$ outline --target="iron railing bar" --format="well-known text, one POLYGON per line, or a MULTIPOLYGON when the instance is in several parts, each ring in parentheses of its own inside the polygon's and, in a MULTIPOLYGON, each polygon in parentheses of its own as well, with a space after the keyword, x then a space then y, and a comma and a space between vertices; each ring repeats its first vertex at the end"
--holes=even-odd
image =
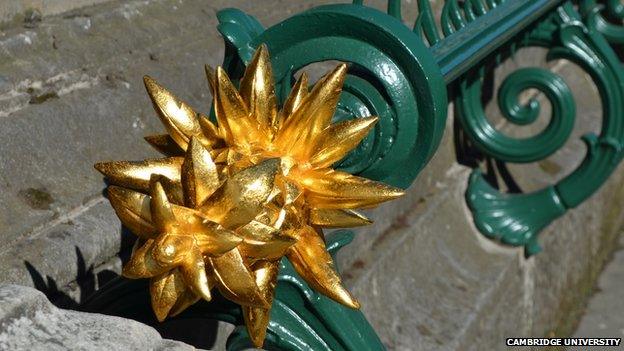
POLYGON ((468 24, 460 30, 450 35, 432 47, 431 50, 439 65, 445 80, 449 84, 471 68, 475 66, 484 58, 542 16, 566 0, 509 0, 497 6, 468 24))

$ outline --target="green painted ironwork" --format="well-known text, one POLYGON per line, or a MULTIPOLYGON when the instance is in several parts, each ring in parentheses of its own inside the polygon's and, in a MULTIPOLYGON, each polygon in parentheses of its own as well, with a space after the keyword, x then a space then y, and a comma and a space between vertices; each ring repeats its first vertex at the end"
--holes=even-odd
MULTIPOLYGON (((375 115, 381 118, 375 129, 354 152, 341 162, 340 167, 346 171, 401 187, 408 187, 437 149, 445 126, 447 101, 445 83, 429 51, 413 33, 396 18, 366 6, 341 4, 321 6, 296 15, 270 28, 258 35, 255 29, 245 24, 255 21, 247 15, 237 10, 229 9, 219 13, 220 22, 227 19, 227 29, 220 25, 219 29, 227 40, 227 47, 235 47, 237 55, 225 58, 229 73, 240 76, 243 72, 239 67, 249 61, 254 48, 261 43, 267 44, 272 58, 273 69, 281 99, 285 97, 293 82, 293 76, 299 70, 313 63, 329 60, 349 61, 350 67, 343 89, 336 118, 341 119, 375 115), (232 23, 239 24, 234 30, 232 23)), ((389 11, 400 17, 400 8, 389 6, 389 11)), ((226 56, 235 50, 227 49, 226 56)))
POLYGON ((615 44, 624 44, 624 25, 621 23, 624 18, 624 5, 618 0, 609 0, 598 2, 595 0, 581 0, 579 4, 579 9, 584 18, 584 22, 588 27, 602 34, 608 42, 615 44), (620 24, 612 23, 619 20, 620 24), (608 17, 615 21, 610 21, 606 18, 608 17))
MULTIPOLYGON (((537 135, 522 139, 512 138, 499 131, 488 121, 481 99, 486 71, 523 47, 538 46, 548 49, 548 59, 566 58, 578 64, 593 78, 602 99, 603 122, 600 133, 583 136, 588 151, 582 164, 558 183, 532 193, 504 193, 489 184, 480 170, 474 170, 465 196, 477 227, 485 235, 510 245, 524 246, 528 255, 539 252, 538 233, 568 209, 578 205, 599 188, 624 156, 624 75, 621 62, 609 46, 624 43, 624 29, 613 22, 624 18, 624 7, 617 1, 577 0, 580 16, 571 3, 560 0, 448 0, 444 3, 438 29, 430 0, 417 0, 419 14, 412 28, 404 25, 400 0, 388 0, 386 13, 367 7, 363 0, 353 0, 352 4, 327 5, 313 8, 266 29, 256 19, 234 8, 218 12, 218 29, 225 41, 224 67, 234 80, 241 77, 257 46, 266 42, 271 54, 278 95, 282 99, 287 95, 298 71, 313 63, 331 60, 347 61, 350 65, 335 120, 377 115, 380 120, 374 131, 338 165, 349 172, 407 188, 437 150, 446 122, 448 89, 454 97, 455 114, 461 123, 463 132, 484 155, 500 162, 529 163, 544 159, 560 149, 570 137, 576 115, 574 99, 564 80, 554 72, 541 68, 522 68, 509 75, 498 90, 498 104, 505 118, 512 124, 527 125, 536 122, 541 107, 536 99, 522 105, 517 99, 526 89, 537 89, 546 96, 552 107, 551 119, 547 127, 537 135)), ((314 292, 297 276, 289 262, 283 259, 265 348, 288 350, 384 350, 383 345, 361 312, 344 307, 314 292)), ((145 282, 120 279, 100 291, 86 306, 90 310, 120 315, 144 321, 153 319, 145 282)), ((239 307, 218 297, 216 302, 197 304, 177 318, 211 318, 233 323, 236 327, 228 342, 228 350, 240 350, 250 346, 239 307)), ((328 238, 328 246, 333 254, 352 239, 351 232, 339 231, 328 238)))
MULTIPOLYGON (((591 76, 599 90, 602 101, 603 115, 602 129, 599 135, 587 134, 583 138, 587 146, 586 157, 579 167, 555 185, 529 194, 504 194, 488 185, 478 170, 472 175, 466 195, 466 199, 473 214, 476 225, 483 234, 514 246, 525 246, 527 256, 538 252, 537 236, 543 228, 570 208, 575 207, 596 191, 608 177, 620 161, 624 131, 624 78, 620 62, 602 35, 594 28, 586 28, 570 3, 565 3, 516 40, 514 50, 521 47, 536 46, 548 48, 548 60, 564 58, 572 61, 581 67, 591 76)), ((523 125, 534 122, 539 110, 539 103, 534 99, 524 106, 520 106, 516 99, 523 90, 534 88, 545 94, 553 107, 550 124, 538 135, 523 139, 513 139, 496 130, 488 121, 482 106, 481 97, 484 68, 480 67, 467 74, 458 85, 458 96, 455 101, 456 115, 462 123, 464 131, 470 139, 485 155, 502 162, 526 163, 542 160, 558 150, 569 138, 573 125, 575 112, 573 99, 568 88, 560 77, 553 73, 539 68, 522 68, 507 77, 498 93, 500 110, 512 124, 523 125)))

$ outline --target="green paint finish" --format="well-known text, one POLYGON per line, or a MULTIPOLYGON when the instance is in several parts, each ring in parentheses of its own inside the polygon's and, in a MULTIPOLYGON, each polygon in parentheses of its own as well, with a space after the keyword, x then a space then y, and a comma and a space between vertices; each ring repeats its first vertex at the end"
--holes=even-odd
POLYGON ((554 187, 549 187, 533 193, 523 194, 505 194, 494 188, 486 181, 480 170, 474 170, 470 177, 466 197, 467 203, 473 214, 475 224, 479 231, 490 238, 498 240, 505 244, 515 246, 524 246, 526 255, 529 256, 538 253, 541 249, 536 238, 539 232, 558 217, 564 214, 566 210, 554 187))
POLYGON ((606 19, 603 15, 605 11, 608 16, 621 21, 624 17, 624 5, 621 4, 619 0, 615 0, 601 1, 600 4, 595 0, 581 0, 579 4, 579 8, 584 18, 584 22, 588 27, 602 34, 608 42, 615 44, 624 44, 624 26, 612 23, 606 19))
POLYGON ((521 139, 512 138, 495 129, 487 117, 481 101, 482 84, 485 74, 483 67, 460 82, 459 87, 460 94, 457 100, 457 116, 464 126, 464 130, 471 139, 483 152, 497 160, 508 162, 523 163, 538 161, 554 153, 567 141, 573 129, 575 116, 575 104, 570 90, 563 79, 552 72, 539 68, 523 68, 512 73, 503 82, 498 93, 498 101, 500 109, 509 122, 519 125, 526 125, 534 122, 539 115, 540 105, 536 99, 531 99, 527 105, 520 105, 518 100, 521 93, 528 89, 533 88, 538 90, 546 96, 552 107, 552 115, 548 126, 537 135, 521 139))
POLYGON ((254 19, 238 10, 228 9, 218 15, 221 22, 219 28, 226 41, 226 56, 223 67, 236 79, 240 77, 245 63, 249 61, 254 48, 263 43, 268 44, 280 97, 284 100, 294 81, 293 77, 296 72, 312 63, 333 60, 348 62, 350 66, 338 108, 337 119, 355 118, 375 115, 381 118, 375 129, 354 151, 338 164, 339 169, 404 188, 408 187, 436 151, 444 130, 447 110, 446 85, 430 52, 416 35, 395 17, 400 17, 400 7, 395 0, 387 4, 390 15, 366 6, 345 4, 321 6, 296 15, 260 33, 254 19))
MULTIPOLYGON (((569 1, 538 23, 508 47, 511 52, 522 46, 540 46, 548 49, 547 59, 568 59, 579 65, 591 76, 599 91, 602 101, 603 121, 600 135, 588 134, 583 137, 587 150, 584 160, 573 172, 554 185, 531 194, 504 194, 488 185, 479 171, 472 174, 466 197, 473 214, 476 225, 482 233, 510 245, 525 246, 528 255, 538 252, 537 235, 543 228, 567 209, 578 205, 590 196, 604 183, 623 157, 624 127, 624 72, 617 57, 597 27, 585 27, 569 1)), ((507 77, 498 93, 499 105, 505 117, 513 123, 523 125, 535 122, 540 105, 534 100, 521 107, 516 98, 524 89, 535 88, 544 93, 553 106, 551 120, 547 128, 532 138, 518 139, 511 138, 494 129, 487 120, 481 102, 481 83, 484 78, 484 67, 473 70, 463 78, 458 87, 459 94, 456 100, 456 115, 461 122, 464 130, 471 140, 485 155, 499 161, 522 163, 540 161, 558 150, 569 137, 573 126, 575 113, 573 98, 568 88, 560 77, 553 73, 540 68, 522 68, 507 77)))
MULTIPOLYGON (((271 319, 265 347, 283 350, 325 350, 330 351, 355 350, 370 351, 385 350, 383 345, 365 318, 361 311, 347 308, 320 294, 311 288, 297 275, 292 266, 287 260, 283 259, 279 275, 276 296, 271 314, 271 319)), ((338 249, 352 241, 353 233, 349 231, 338 231, 328 235, 328 249, 334 256, 338 249)), ((235 346, 250 347, 245 328, 241 327, 230 338, 228 342, 228 350, 239 350, 235 346)))
POLYGON ((283 98, 293 82, 293 73, 313 63, 329 60, 337 60, 351 63, 344 87, 339 110, 353 113, 348 118, 362 117, 361 113, 379 116, 380 120, 371 136, 344 160, 339 167, 356 174, 406 188, 426 164, 438 147, 445 126, 447 102, 446 86, 430 52, 412 31, 395 18, 372 8, 356 5, 329 5, 315 8, 292 17, 270 28, 253 40, 252 47, 266 42, 271 54, 274 72, 283 98))
POLYGON ((435 56, 446 82, 450 83, 461 76, 466 72, 480 65, 481 61, 501 46, 510 42, 517 35, 558 5, 564 0, 508 0, 503 2, 499 1, 495 7, 490 6, 487 12, 463 27, 455 26, 453 18, 461 17, 460 6, 452 6, 447 2, 447 12, 443 14, 440 22, 449 24, 449 28, 443 28, 446 38, 431 47, 431 52, 435 56))

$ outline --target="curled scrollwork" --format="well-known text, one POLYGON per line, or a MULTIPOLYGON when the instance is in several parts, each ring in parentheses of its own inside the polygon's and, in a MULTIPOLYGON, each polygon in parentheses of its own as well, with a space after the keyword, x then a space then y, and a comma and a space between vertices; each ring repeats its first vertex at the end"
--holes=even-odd
POLYGON ((532 97, 526 105, 519 104, 518 98, 523 91, 532 88, 536 89, 543 93, 551 103, 552 113, 548 126, 537 135, 520 139, 510 137, 497 130, 487 118, 480 100, 482 89, 483 69, 460 83, 460 97, 458 101, 459 108, 463 111, 459 114, 465 126, 465 131, 476 145, 486 154, 498 160, 506 162, 526 163, 537 161, 549 156, 561 147, 569 137, 574 126, 575 110, 574 100, 571 91, 563 79, 557 75, 547 70, 539 68, 524 68, 514 72, 507 77, 502 84, 498 96, 498 102, 501 111, 507 120, 517 125, 526 125, 535 122, 539 115, 540 109, 540 103, 532 97))
POLYGON ((616 21, 622 22, 624 19, 624 5, 620 3, 620 0, 605 0, 599 2, 595 0, 581 0, 579 6, 581 13, 585 19, 586 26, 602 34, 608 42, 615 44, 624 44, 624 26, 621 24, 612 23, 616 21), (605 15, 613 20, 611 22, 605 16, 605 15))
MULTIPOLYGON (((570 208, 577 206, 601 186, 621 160, 624 137, 624 76, 619 60, 601 34, 594 28, 587 28, 580 21, 580 17, 570 3, 566 3, 518 40, 517 46, 540 46, 548 49, 547 59, 565 58, 577 64, 590 75, 599 91, 602 100, 603 120, 600 135, 588 134, 583 137, 587 150, 584 160, 575 170, 556 184, 531 193, 521 194, 503 193, 489 185, 480 171, 475 171, 471 177, 466 195, 466 200, 473 214, 477 228, 486 235, 511 245, 524 247, 528 255, 538 252, 537 235, 543 228, 570 208)), ((537 116, 538 104, 532 100, 526 105, 519 105, 516 98, 521 91, 530 88, 538 89, 550 100, 553 110, 550 124, 538 135, 523 139, 512 139, 497 131, 487 122, 480 99, 482 72, 481 67, 468 75, 459 84, 459 93, 456 102, 456 114, 470 140, 486 155, 498 161, 521 163, 538 161, 549 156, 562 146, 569 137, 573 126, 575 113, 572 95, 562 79, 553 73, 543 69, 523 68, 511 74, 502 85, 499 92, 499 105, 505 117, 513 123, 521 125, 533 122, 537 116)))
POLYGON ((349 115, 341 118, 358 118, 363 113, 380 116, 380 123, 374 133, 353 153, 341 164, 351 172, 398 186, 407 187, 433 154, 438 145, 443 131, 446 111, 446 96, 445 85, 431 54, 421 42, 414 40, 413 33, 394 17, 365 6, 341 5, 330 5, 318 7, 291 18, 271 28, 255 39, 255 43, 266 42, 273 56, 274 74, 287 91, 292 81, 292 72, 312 63, 327 60, 339 60, 351 63, 340 104, 341 110, 349 115))
MULTIPOLYGON (((390 15, 365 6, 343 4, 320 6, 294 16, 254 37, 252 21, 243 19, 229 20, 239 26, 228 26, 224 36, 236 50, 230 50, 236 57, 226 58, 226 63, 246 62, 247 48, 266 43, 271 53, 273 70, 281 97, 285 97, 293 82, 293 73, 312 63, 330 60, 337 60, 350 63, 349 72, 345 81, 336 119, 356 118, 371 115, 379 116, 379 122, 372 133, 361 143, 359 147, 341 162, 340 168, 359 175, 401 187, 408 187, 436 150, 444 130, 446 115, 446 87, 438 67, 430 52, 421 41, 415 39, 413 32, 392 15, 400 15, 400 9, 394 1, 389 7, 390 15)), ((236 70, 237 64, 231 64, 232 70, 236 70)))

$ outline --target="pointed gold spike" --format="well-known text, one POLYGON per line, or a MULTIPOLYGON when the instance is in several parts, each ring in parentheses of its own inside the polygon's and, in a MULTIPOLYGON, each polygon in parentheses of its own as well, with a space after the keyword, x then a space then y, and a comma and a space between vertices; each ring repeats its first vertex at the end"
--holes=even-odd
POLYGON ((339 171, 326 169, 322 170, 311 170, 303 173, 299 183, 306 189, 306 198, 310 206, 314 208, 321 208, 332 209, 369 207, 374 206, 382 202, 397 198, 404 194, 403 190, 382 183, 351 175, 351 174, 339 171))
POLYGON ((308 76, 306 72, 303 72, 299 79, 296 82, 283 106, 282 111, 282 115, 284 118, 292 115, 302 104, 308 95, 308 76))
POLYGON ((287 254, 288 258, 299 275, 312 287, 321 293, 346 306, 353 308, 359 308, 360 304, 343 286, 340 278, 334 267, 333 260, 327 251, 323 238, 312 228, 306 225, 298 234, 298 240, 296 244, 291 247, 287 254))
POLYGON ((175 304, 171 309, 169 313, 169 317, 174 317, 185 311, 189 307, 199 301, 201 298, 195 294, 188 288, 186 288, 185 292, 179 297, 175 304))
POLYGON ((151 238, 145 242, 145 243, 134 250, 129 260, 123 268, 122 273, 124 277, 132 279, 145 278, 150 278, 161 274, 169 270, 172 267, 161 266, 153 259, 151 254, 154 242, 151 238))
POLYGON ((256 139, 257 133, 256 122, 252 120, 248 109, 238 92, 223 69, 218 66, 217 71, 215 89, 215 100, 214 107, 220 133, 229 145, 237 146, 244 149, 250 147, 250 141, 256 139))
POLYGON ((318 136, 320 136, 323 130, 328 127, 333 116, 338 102, 342 86, 347 70, 346 64, 341 64, 318 81, 303 103, 301 107, 294 112, 283 124, 276 137, 276 143, 283 150, 287 150, 289 154, 300 158, 304 157, 307 152, 310 145, 314 145, 318 136), (293 143, 294 139, 298 142, 293 143))
POLYGON ((213 97, 214 99, 215 95, 215 90, 216 80, 215 69, 211 66, 206 64, 204 67, 206 76, 208 81, 210 90, 213 97))
POLYGON ((218 257, 207 257, 214 270, 214 276, 219 288, 224 297, 241 305, 268 308, 269 306, 260 289, 256 284, 254 275, 244 261, 238 249, 234 249, 218 257))
POLYGON ((199 142, 192 138, 190 142, 184 162, 182 165, 182 172, 181 179, 185 197, 185 202, 188 207, 194 208, 200 205, 220 186, 221 182, 217 168, 210 154, 199 142))
POLYGON ((184 151, 173 139, 169 134, 165 134, 163 135, 157 135, 147 136, 143 138, 154 148, 158 151, 166 156, 184 156, 184 151))
POLYGON ((269 159, 255 166, 247 168, 235 174, 226 180, 223 186, 216 191, 202 206, 200 210, 212 221, 216 222, 227 228, 235 228, 248 222, 261 212, 264 205, 274 186, 274 179, 280 168, 280 159, 269 159))
MULTIPOLYGON (((263 345, 267 329, 270 319, 270 308, 266 308, 244 306, 242 308, 244 318, 248 333, 252 342, 256 348, 261 348, 263 345)), ((277 282, 277 277, 279 269, 279 261, 261 261, 254 265, 254 272, 256 283, 260 288, 263 294, 271 306, 275 287, 277 282)))
POLYGON ((156 111, 169 134, 180 147, 185 150, 189 141, 190 137, 194 137, 206 144, 210 144, 203 134, 201 126, 200 126, 197 113, 187 104, 176 97, 149 76, 144 76, 144 83, 156 111))
POLYGON ((247 67, 244 75, 240 83, 240 94, 243 100, 247 105, 251 114, 255 119, 259 128, 260 132, 265 134, 271 130, 271 127, 275 122, 277 115, 277 101, 274 89, 275 85, 273 79, 273 75, 267 45, 261 44, 255 53, 251 61, 247 67))
POLYGON ((169 230, 171 225, 175 222, 175 217, 171 206, 163 187, 160 182, 154 180, 151 184, 150 194, 151 196, 150 206, 152 217, 152 222, 160 232, 165 232, 169 230))
POLYGON ((344 228, 361 226, 371 224, 372 221, 358 212, 353 210, 335 209, 310 209, 310 223, 317 226, 329 228, 344 228))
POLYGON ((204 261, 201 254, 198 252, 192 252, 184 263, 180 265, 180 270, 184 279, 184 280, 194 293, 207 301, 211 301, 211 296, 209 282, 204 261))
POLYGON ((153 159, 135 162, 125 161, 101 162, 95 164, 95 168, 101 173, 113 184, 136 190, 143 192, 149 192, 149 187, 150 179, 153 174, 159 174, 164 176, 176 183, 180 183, 180 170, 183 160, 181 157, 170 157, 172 158, 153 159))
POLYGON ((377 117, 368 117, 349 120, 334 124, 324 130, 318 138, 315 147, 308 153, 311 155, 310 162, 313 168, 324 168, 330 166, 344 157, 352 150, 356 148, 361 141, 369 132, 374 126, 377 121, 377 117))
POLYGON ((204 135, 208 143, 204 140, 199 140, 202 145, 208 149, 222 148, 224 145, 223 139, 220 136, 218 128, 210 121, 209 117, 201 113, 200 112, 198 119, 204 135))
POLYGON ((185 291, 184 283, 181 275, 177 268, 175 269, 155 277, 151 278, 150 283, 151 304, 158 321, 161 322, 165 319, 176 302, 183 294, 185 291))
POLYGON ((136 235, 144 239, 154 238, 157 234, 157 229, 151 224, 150 203, 150 199, 147 195, 128 189, 116 186, 110 186, 107 190, 108 198, 117 215, 120 219, 123 225, 125 226, 136 235))
POLYGON ((277 259, 283 256, 289 247, 290 247, 297 241, 287 236, 279 234, 280 230, 276 228, 266 225, 258 221, 253 220, 236 231, 245 239, 243 241, 238 248, 243 256, 261 259, 277 259))
POLYGON ((173 181, 170 179, 162 175, 152 175, 150 182, 151 181, 157 181, 161 184, 170 203, 178 205, 183 205, 184 203, 182 186, 180 182, 173 181))
POLYGON ((218 256, 231 250, 239 245, 244 239, 231 231, 224 228, 218 224, 207 220, 202 220, 198 226, 186 229, 186 231, 193 234, 196 242, 202 254, 210 256, 218 256))
POLYGON ((287 177, 280 176, 282 177, 276 177, 276 181, 282 195, 283 199, 284 206, 287 206, 293 204, 297 201, 303 197, 303 191, 299 185, 287 177))

